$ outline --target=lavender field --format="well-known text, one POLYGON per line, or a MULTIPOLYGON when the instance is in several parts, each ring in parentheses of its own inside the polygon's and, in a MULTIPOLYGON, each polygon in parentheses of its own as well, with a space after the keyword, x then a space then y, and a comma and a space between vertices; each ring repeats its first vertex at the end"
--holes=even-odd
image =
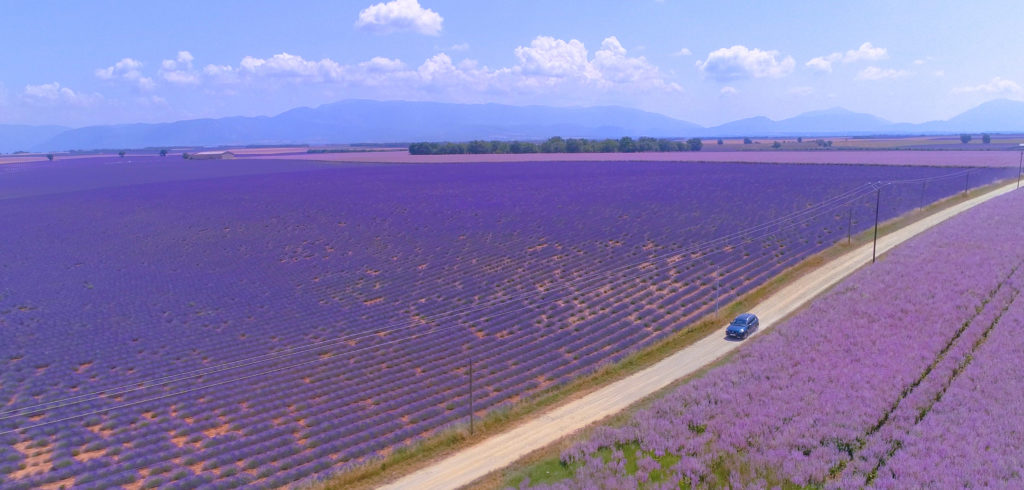
MULTIPOLYGON (((592 162, 344 166, 286 160, 185 161, 154 156, 3 165, 0 169, 0 227, 9 231, 0 244, 0 367, 0 488, 72 485, 88 488, 274 487, 330 473, 466 420, 468 413, 467 362, 474 359, 476 416, 592 371, 681 330, 703 314, 753 288, 782 270, 873 224, 876 194, 870 182, 899 181, 880 189, 882 220, 977 186, 1015 175, 1017 169, 890 166, 592 162)), ((914 347, 918 364, 906 363, 902 377, 858 381, 871 389, 897 388, 942 342, 940 334, 914 347)), ((813 476, 840 456, 842 444, 819 449, 808 439, 812 462, 792 471, 813 476)), ((963 317, 955 294, 936 318, 963 317)), ((851 415, 848 436, 875 414, 870 410, 851 415)), ((990 287, 979 264, 976 288, 990 287)), ((897 437, 879 430, 879 448, 897 437)), ((797 412, 810 402, 787 400, 797 412)), ((848 478, 862 467, 850 464, 848 478)))
POLYGON ((786 485, 834 488, 941 488, 972 487, 1019 488, 1024 482, 1022 452, 1019 361, 1024 348, 1023 252, 1020 248, 1020 224, 1024 216, 1024 196, 1017 191, 969 211, 892 250, 882 261, 859 271, 767 335, 743 347, 727 364, 680 388, 637 413, 625 426, 600 428, 594 437, 562 454, 562 462, 576 470, 574 479, 548 485, 554 488, 712 487, 757 488, 786 485))

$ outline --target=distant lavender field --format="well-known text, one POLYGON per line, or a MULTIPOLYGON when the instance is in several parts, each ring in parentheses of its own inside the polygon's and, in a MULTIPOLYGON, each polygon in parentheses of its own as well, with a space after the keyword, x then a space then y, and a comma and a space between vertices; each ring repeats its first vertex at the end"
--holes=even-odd
POLYGON ((676 489, 679 481, 697 487, 765 488, 785 484, 832 488, 939 488, 972 487, 1019 488, 1024 484, 1024 453, 1019 428, 1024 426, 1018 365, 1024 349, 1023 251, 1020 246, 1020 224, 1024 218, 1024 194, 1017 192, 971 210, 893 250, 881 262, 859 271, 767 335, 743 347, 731 361, 657 401, 622 428, 601 428, 593 438, 563 453, 563 461, 581 465, 574 480, 556 484, 555 488, 632 488, 655 481, 676 489), (627 452, 636 459, 635 466, 626 465, 627 452))
MULTIPOLYGON (((466 155, 411 155, 405 151, 362 152, 288 155, 292 159, 343 162, 413 163, 472 162, 583 161, 633 161, 767 163, 834 164, 901 165, 1000 167, 1018 167, 1020 153, 1013 151, 932 151, 861 150, 855 151, 831 150, 783 151, 721 151, 630 153, 607 153, 603 154, 581 153, 466 155)), ((279 154, 264 158, 282 158, 279 154)))
POLYGON ((678 331, 714 307, 716 277, 724 303, 815 252, 871 225, 875 196, 865 182, 949 177, 882 188, 882 220, 1007 175, 1007 169, 956 169, 931 167, 579 162, 484 165, 330 165, 282 160, 188 161, 151 157, 7 165, 0 169, 0 257, 0 330, 0 488, 33 488, 48 484, 103 488, 125 485, 162 486, 274 487, 329 472, 412 441, 467 418, 467 359, 475 358, 475 405, 478 416, 589 372, 678 331))

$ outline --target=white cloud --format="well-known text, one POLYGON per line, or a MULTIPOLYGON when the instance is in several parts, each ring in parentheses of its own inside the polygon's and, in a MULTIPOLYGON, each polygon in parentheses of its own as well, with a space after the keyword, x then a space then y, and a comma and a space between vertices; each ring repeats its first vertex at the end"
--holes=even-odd
POLYGON ((411 31, 427 35, 439 35, 442 29, 443 17, 435 11, 421 7, 418 0, 394 0, 389 2, 374 4, 361 11, 355 25, 360 28, 383 33, 398 31, 411 31))
POLYGON ((869 66, 858 73, 855 79, 862 80, 877 80, 901 78, 910 74, 906 70, 891 69, 884 69, 874 66, 869 66))
POLYGON ((624 87, 647 88, 672 91, 682 91, 679 85, 665 80, 657 67, 649 63, 644 56, 631 57, 616 36, 609 36, 602 41, 601 46, 591 58, 587 49, 581 41, 574 39, 567 41, 547 36, 538 36, 527 46, 519 46, 514 51, 519 63, 506 71, 518 77, 514 82, 522 87, 536 87, 575 83, 584 86, 604 88, 624 87))
POLYGON ((995 94, 1008 95, 1016 97, 1020 97, 1024 96, 1024 87, 1014 81, 998 77, 996 77, 987 83, 974 86, 957 87, 951 90, 952 94, 976 93, 995 94))
POLYGON ((88 106, 98 101, 102 97, 97 94, 84 94, 76 92, 68 87, 63 87, 57 82, 35 85, 26 85, 22 94, 23 98, 31 103, 42 104, 53 104, 64 103, 77 106, 88 106))
POLYGON ((209 64, 204 67, 203 72, 204 75, 216 83, 233 83, 239 80, 238 74, 234 67, 227 65, 219 65, 209 64))
POLYGON ((179 51, 175 60, 163 60, 161 67, 160 74, 166 81, 177 84, 190 84, 194 85, 199 83, 199 74, 193 67, 193 62, 194 58, 189 51, 179 51))
POLYGON ((804 96, 811 95, 814 91, 813 87, 808 86, 800 86, 791 88, 788 92, 793 95, 804 96))
POLYGON ((306 60, 300 56, 285 53, 281 53, 265 59, 247 56, 241 60, 239 70, 241 72, 258 76, 278 77, 297 80, 315 81, 334 80, 340 79, 343 71, 341 65, 334 61, 326 58, 319 61, 306 60))
POLYGON ((674 56, 688 56, 692 55, 692 51, 689 49, 684 47, 680 49, 680 50, 673 53, 674 56))
POLYGON ((560 78, 577 78, 587 80, 596 80, 601 76, 590 63, 587 49, 583 43, 575 39, 567 41, 547 36, 538 36, 531 42, 529 47, 521 46, 517 47, 514 52, 519 62, 519 67, 524 74, 560 78))
POLYGON ((734 95, 738 93, 737 89, 731 86, 725 86, 720 89, 720 95, 726 96, 727 95, 734 95))
POLYGON ((511 66, 492 69, 471 59, 455 60, 447 53, 438 53, 425 60, 418 66, 410 66, 398 59, 377 57, 355 64, 341 64, 331 59, 307 60, 297 55, 282 53, 266 58, 246 56, 236 65, 206 65, 201 72, 191 69, 191 60, 165 60, 163 75, 172 76, 184 66, 188 75, 220 84, 242 84, 255 87, 267 81, 282 80, 294 83, 357 87, 385 87, 394 89, 394 93, 415 94, 447 92, 453 95, 507 93, 520 94, 561 89, 573 95, 602 93, 611 90, 652 90, 678 92, 682 90, 680 86, 665 79, 659 69, 641 56, 631 56, 615 36, 604 38, 599 49, 591 55, 581 41, 538 36, 527 45, 517 47, 514 52, 517 62, 511 66))
POLYGON ((887 58, 888 54, 886 48, 875 47, 869 42, 865 42, 855 50, 849 50, 844 53, 839 52, 835 52, 825 56, 817 57, 813 58, 804 65, 821 71, 831 72, 833 64, 837 62, 850 63, 860 61, 873 61, 887 58))
POLYGON ((873 46, 870 42, 865 42, 856 50, 848 50, 843 57, 843 63, 849 63, 859 61, 875 61, 888 58, 887 49, 873 46))
POLYGON ((451 51, 455 51, 459 52, 468 51, 470 47, 471 46, 467 43, 458 43, 453 45, 449 48, 451 51))
POLYGON ((137 84, 140 89, 145 90, 150 90, 155 87, 155 83, 151 78, 143 76, 141 70, 143 63, 137 60, 126 57, 111 66, 94 70, 95 77, 105 80, 123 79, 137 84))
POLYGON ((704 61, 697 61, 696 66, 705 76, 709 76, 719 81, 727 81, 750 78, 780 78, 792 72, 796 62, 789 56, 779 59, 780 53, 774 50, 766 51, 758 49, 750 49, 741 45, 735 45, 729 48, 721 48, 710 53, 704 61))

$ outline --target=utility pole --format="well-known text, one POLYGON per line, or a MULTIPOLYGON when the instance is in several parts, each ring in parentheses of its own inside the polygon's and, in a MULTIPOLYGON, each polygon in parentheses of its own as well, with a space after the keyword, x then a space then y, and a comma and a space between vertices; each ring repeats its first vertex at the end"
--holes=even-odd
POLYGON ((469 413, 470 431, 470 435, 472 435, 474 431, 474 423, 473 394, 473 360, 471 356, 469 359, 469 413))
MULTIPOLYGON (((1021 174, 1022 170, 1024 170, 1024 150, 1022 150, 1020 154, 1020 159, 1018 175, 1017 188, 1018 189, 1020 188, 1021 174)), ((1023 147, 1024 147, 1024 144, 1019 145, 1023 147)))
POLYGON ((872 263, 875 263, 876 259, 877 244, 878 230, 879 210, 880 202, 880 191, 881 187, 879 184, 876 189, 876 207, 875 220, 874 231, 873 248, 872 263))
POLYGON ((849 206, 848 225, 848 244, 849 246, 852 242, 852 217, 853 205, 852 202, 849 206))
POLYGON ((719 274, 716 270, 715 281, 715 290, 716 294, 715 303, 715 317, 718 318, 719 316, 720 293, 719 278, 719 274))
POLYGON ((927 180, 926 180, 922 182, 922 188, 920 202, 919 208, 923 208, 925 204, 925 196, 927 180))
POLYGON ((968 191, 969 187, 969 180, 970 172, 968 171, 965 177, 965 186, 964 193, 965 195, 968 191))

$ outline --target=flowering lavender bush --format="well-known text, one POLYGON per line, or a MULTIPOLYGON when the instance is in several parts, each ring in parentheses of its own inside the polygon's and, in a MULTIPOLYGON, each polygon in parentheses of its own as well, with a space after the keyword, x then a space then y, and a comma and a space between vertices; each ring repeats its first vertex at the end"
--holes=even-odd
POLYGON ((575 479, 551 485, 556 488, 633 487, 651 475, 626 465, 627 456, 607 449, 635 446, 635 453, 672 463, 663 481, 674 487, 679 482, 697 486, 761 487, 788 484, 849 488, 876 486, 884 488, 959 487, 971 485, 1014 486, 1021 481, 1021 436, 1014 428, 1024 425, 1024 414, 1019 407, 1019 376, 1007 375, 1022 354, 1021 323, 1024 251, 1019 248, 1019 224, 1024 215, 1024 196, 1017 192, 969 211, 895 249, 883 261, 859 271, 759 341, 744 346, 730 362, 658 400, 622 427, 598 429, 594 437, 566 451, 561 458, 567 464, 579 466, 575 479))
MULTIPOLYGON (((0 439, 0 487, 31 487, 58 482, 107 487, 134 481, 145 487, 217 484, 272 486, 316 475, 410 443, 467 418, 467 357, 475 358, 475 409, 479 415, 594 370, 671 334, 713 308, 716 290, 726 302, 809 255, 871 225, 875 196, 855 191, 866 182, 947 176, 949 168, 638 163, 596 163, 326 167, 322 164, 256 160, 182 162, 154 157, 108 161, 101 158, 4 165, 0 189, 0 227, 10 231, 0 243, 0 330, 0 439)), ((882 220, 1006 175, 1001 169, 976 169, 970 181, 954 178, 882 188, 882 220)))

